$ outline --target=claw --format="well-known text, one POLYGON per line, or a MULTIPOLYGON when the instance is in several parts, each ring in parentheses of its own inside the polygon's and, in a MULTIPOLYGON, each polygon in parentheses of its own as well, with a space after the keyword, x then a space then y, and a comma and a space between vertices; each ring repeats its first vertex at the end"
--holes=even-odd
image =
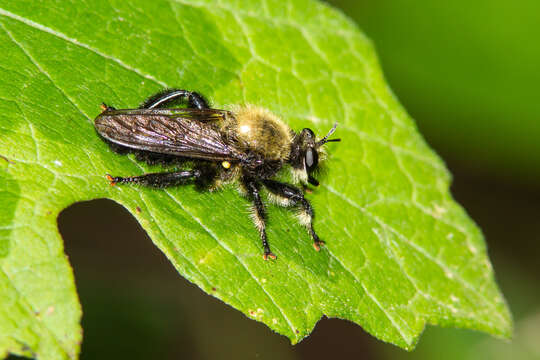
POLYGON ((115 108, 107 105, 108 104, 102 103, 101 102, 100 107, 103 112, 112 110, 116 110, 115 108))
POLYGON ((115 178, 113 178, 110 174, 106 174, 106 177, 108 181, 109 181, 111 186, 115 186, 117 182, 116 183, 115 178))
POLYGON ((267 259, 270 258, 274 260, 277 259, 277 256, 271 252, 265 252, 263 256, 264 261, 265 260, 269 260, 267 259))
POLYGON ((314 241, 313 244, 314 249, 319 252, 321 247, 325 245, 325 242, 321 240, 317 241, 314 241))

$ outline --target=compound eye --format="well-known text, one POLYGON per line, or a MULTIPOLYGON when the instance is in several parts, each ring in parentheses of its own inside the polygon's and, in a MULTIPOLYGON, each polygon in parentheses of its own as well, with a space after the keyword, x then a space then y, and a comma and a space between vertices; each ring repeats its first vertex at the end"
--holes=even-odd
POLYGON ((314 133, 311 129, 307 128, 305 128, 302 130, 302 134, 305 139, 313 139, 315 138, 315 134, 314 133))
POLYGON ((312 148, 308 148, 306 152, 305 159, 306 165, 309 171, 310 170, 314 169, 317 166, 318 162, 318 156, 317 152, 313 149, 312 148))

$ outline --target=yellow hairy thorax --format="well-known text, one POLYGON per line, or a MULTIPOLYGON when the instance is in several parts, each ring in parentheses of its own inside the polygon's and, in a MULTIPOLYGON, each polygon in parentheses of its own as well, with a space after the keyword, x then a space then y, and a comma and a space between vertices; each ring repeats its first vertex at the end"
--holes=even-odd
POLYGON ((275 115, 266 109, 249 105, 243 107, 239 107, 233 110, 236 120, 236 135, 239 141, 248 149, 263 155, 266 159, 273 160, 287 160, 290 152, 290 146, 292 139, 292 134, 290 128, 275 115))

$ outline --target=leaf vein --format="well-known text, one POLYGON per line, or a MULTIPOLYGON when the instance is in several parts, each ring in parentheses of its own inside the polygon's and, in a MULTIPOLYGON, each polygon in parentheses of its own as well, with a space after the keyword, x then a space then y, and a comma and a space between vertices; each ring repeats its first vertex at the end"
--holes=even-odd
MULTIPOLYGON (((492 302, 487 301, 487 299, 479 294, 478 293, 471 284, 464 279, 449 268, 439 260, 428 253, 425 249, 406 238, 405 236, 391 226, 385 223, 378 217, 359 205, 355 202, 328 185, 322 185, 325 187, 333 194, 344 200, 352 206, 358 209, 375 221, 384 228, 388 229, 389 231, 393 233, 406 244, 440 267, 446 273, 450 274, 468 290, 474 295, 483 301, 484 304, 495 310, 492 302)), ((502 317, 497 311, 493 311, 500 317, 502 317)))
POLYGON ((194 219, 201 227, 204 230, 221 246, 228 252, 235 257, 244 268, 248 274, 252 277, 255 282, 267 296, 274 305, 279 311, 288 324, 291 329, 293 336, 296 337, 296 333, 295 328, 291 320, 287 316, 284 311, 276 302, 272 295, 268 291, 249 269, 246 263, 238 256, 225 244, 215 235, 213 231, 203 224, 201 220, 193 214, 187 210, 185 208, 180 201, 179 201, 166 190, 163 191, 182 208, 181 209, 194 219))
POLYGON ((133 72, 142 77, 157 83, 165 87, 166 87, 166 84, 153 76, 146 73, 137 68, 131 66, 120 59, 104 53, 97 49, 74 38, 70 37, 63 33, 13 13, 2 8, 0 8, 0 15, 16 20, 43 32, 50 34, 94 53, 99 56, 116 63, 127 70, 133 72))

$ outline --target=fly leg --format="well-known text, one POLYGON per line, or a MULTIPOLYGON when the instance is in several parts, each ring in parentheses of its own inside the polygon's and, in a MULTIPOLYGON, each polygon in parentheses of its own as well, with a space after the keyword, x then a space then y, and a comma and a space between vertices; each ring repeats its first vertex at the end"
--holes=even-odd
POLYGON ((117 109, 115 108, 110 106, 105 103, 102 102, 100 105, 100 107, 103 112, 108 111, 112 111, 117 109))
POLYGON ((263 259, 266 260, 269 258, 276 259, 276 255, 271 252, 267 239, 266 232, 266 216, 264 206, 260 194, 260 187, 257 183, 252 180, 248 180, 243 182, 248 193, 251 197, 253 201, 253 209, 252 218, 255 225, 259 232, 262 241, 262 245, 264 250, 263 259))
MULTIPOLYGON (((138 108, 141 109, 149 109, 162 108, 179 99, 186 99, 188 103, 188 107, 200 110, 207 109, 209 108, 208 103, 201 94, 192 91, 177 89, 166 89, 150 97, 138 108)), ((100 106, 103 111, 110 111, 117 109, 104 103, 103 102, 100 106)))
POLYGON ((142 109, 150 109, 161 108, 165 107, 170 104, 174 101, 180 99, 185 99, 188 103, 188 107, 201 110, 210 108, 208 104, 204 97, 198 93, 186 90, 176 89, 166 89, 148 98, 139 108, 142 109))
POLYGON ((150 187, 161 188, 173 186, 181 184, 190 179, 198 179, 201 175, 201 171, 197 169, 193 170, 189 170, 173 172, 151 173, 139 176, 127 177, 114 177, 108 174, 107 173, 107 178, 110 182, 111 186, 118 184, 124 184, 128 183, 133 184, 138 184, 150 187))
POLYGON ((300 206, 300 211, 298 215, 299 222, 306 227, 313 241, 313 246, 316 251, 320 251, 320 247, 325 244, 318 236, 315 231, 313 225, 314 210, 308 200, 304 198, 303 192, 297 188, 291 185, 272 180, 262 180, 264 185, 275 198, 274 199, 277 204, 284 206, 300 206))

